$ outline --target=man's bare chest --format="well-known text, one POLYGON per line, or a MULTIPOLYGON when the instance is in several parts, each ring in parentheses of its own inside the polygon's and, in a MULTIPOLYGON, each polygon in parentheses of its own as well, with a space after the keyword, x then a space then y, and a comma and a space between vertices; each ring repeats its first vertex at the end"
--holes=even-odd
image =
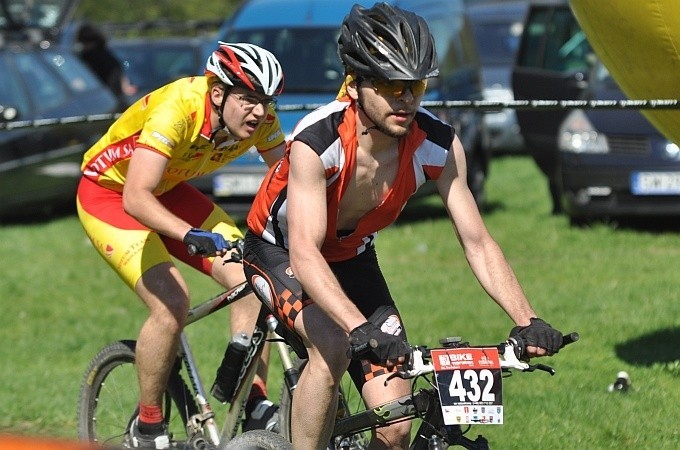
POLYGON ((350 230, 355 228, 357 223, 362 216, 379 206, 384 200, 394 185, 398 171, 398 150, 394 150, 376 155, 359 153, 353 170, 347 182, 346 189, 340 202, 338 221, 338 229, 350 230))

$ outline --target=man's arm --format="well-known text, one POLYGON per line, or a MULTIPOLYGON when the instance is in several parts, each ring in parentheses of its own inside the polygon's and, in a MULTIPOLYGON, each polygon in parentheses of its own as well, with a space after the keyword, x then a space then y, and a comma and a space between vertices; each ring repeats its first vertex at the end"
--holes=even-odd
POLYGON ((131 158, 123 190, 123 206, 126 212, 143 224, 162 235, 181 241, 192 227, 185 221, 174 215, 157 200, 154 191, 161 180, 168 161, 167 157, 148 149, 137 147, 131 158))
POLYGON ((327 226, 326 180, 323 166, 318 156, 310 147, 296 140, 292 145, 290 156, 290 168, 287 197, 288 232, 291 268, 307 293, 324 312, 347 332, 366 322, 365 318, 345 294, 320 251, 325 238, 327 226))
POLYGON ((271 149, 261 152, 260 154, 263 159, 269 168, 270 167, 281 159, 285 152, 286 144, 284 142, 271 149))
POLYGON ((443 172, 437 182, 437 187, 451 218, 459 241, 463 249, 468 262, 483 288, 517 325, 530 325, 530 317, 537 317, 500 247, 488 232, 471 192, 468 188, 464 150, 460 141, 456 136, 443 172))

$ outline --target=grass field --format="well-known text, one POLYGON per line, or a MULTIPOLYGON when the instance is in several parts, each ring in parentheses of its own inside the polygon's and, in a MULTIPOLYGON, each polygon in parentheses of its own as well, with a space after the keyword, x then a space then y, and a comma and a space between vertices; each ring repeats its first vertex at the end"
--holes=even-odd
MULTIPOLYGON (((495 159, 488 185, 490 208, 485 214, 486 224, 501 245, 539 314, 562 331, 579 331, 582 340, 546 361, 558 371, 554 378, 544 373, 517 374, 504 382, 505 425, 476 426, 471 433, 482 433, 499 449, 564 449, 633 448, 676 449, 680 440, 680 313, 679 303, 680 227, 616 227, 598 224, 588 228, 570 228, 566 218, 551 216, 546 185, 530 159, 521 157, 495 159), (607 387, 622 369, 632 378, 632 390, 626 394, 608 393, 607 387)), ((106 343, 120 338, 134 338, 145 311, 92 249, 74 216, 45 223, 8 225, 0 228, 0 305, 5 319, 0 331, 0 432, 74 438, 77 397, 82 375, 91 357, 106 343)), ((383 270, 387 276, 413 342, 434 345, 440 337, 456 335, 481 345, 502 340, 513 325, 478 285, 465 262, 448 221, 437 204, 429 200, 406 210, 402 221, 381 234, 377 242, 383 270)), ((227 314, 219 314, 188 328, 207 385, 211 383, 227 337, 227 314)), ((188 278, 196 300, 218 292, 217 284, 191 273, 188 278)), ((280 378, 272 374, 271 390, 276 393, 280 378)))

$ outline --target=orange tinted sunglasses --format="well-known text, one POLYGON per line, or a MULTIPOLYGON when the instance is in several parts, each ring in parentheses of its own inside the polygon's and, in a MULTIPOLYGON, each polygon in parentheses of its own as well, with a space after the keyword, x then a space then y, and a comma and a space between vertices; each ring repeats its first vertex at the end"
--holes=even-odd
POLYGON ((383 96, 388 96, 401 97, 408 88, 414 96, 418 96, 423 95, 427 87, 427 80, 393 80, 371 79, 370 80, 376 92, 383 96))

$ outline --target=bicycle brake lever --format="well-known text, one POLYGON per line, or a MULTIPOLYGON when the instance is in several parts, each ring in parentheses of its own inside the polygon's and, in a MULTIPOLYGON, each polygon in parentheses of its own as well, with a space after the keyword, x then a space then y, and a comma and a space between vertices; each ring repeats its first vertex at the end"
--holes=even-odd
POLYGON ((539 370, 544 371, 548 373, 552 376, 554 376, 556 372, 555 371, 553 367, 543 364, 538 364, 534 365, 529 365, 531 371, 535 370, 539 370))
POLYGON ((391 379, 398 377, 403 379, 406 377, 400 373, 402 372, 395 372, 391 374, 390 374, 384 382, 384 386, 386 387, 391 379))

